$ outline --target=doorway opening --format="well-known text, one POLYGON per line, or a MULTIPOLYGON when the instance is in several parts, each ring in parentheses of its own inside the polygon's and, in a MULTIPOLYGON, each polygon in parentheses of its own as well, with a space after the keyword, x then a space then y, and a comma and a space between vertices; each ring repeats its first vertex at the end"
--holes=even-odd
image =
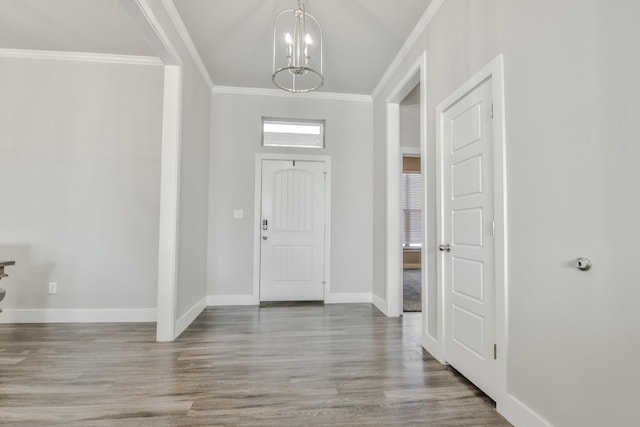
POLYGON ((401 177, 401 210, 402 274, 402 312, 422 312, 422 258, 423 236, 423 212, 424 198, 420 149, 420 83, 400 102, 400 150, 402 158, 401 177))
POLYGON ((403 270, 402 295, 402 302, 403 312, 422 312, 422 249, 423 245, 422 238, 422 206, 423 202, 422 179, 419 155, 403 153, 402 182, 402 266, 403 270))
POLYGON ((428 334, 431 318, 436 315, 429 302, 436 302, 426 290, 430 289, 425 272, 432 269, 422 268, 434 261, 428 259, 428 253, 422 246, 429 247, 429 238, 435 238, 427 232, 428 217, 426 207, 427 174, 423 173, 408 176, 403 175, 403 157, 412 157, 406 161, 420 164, 420 171, 425 172, 427 143, 426 138, 426 51, 422 54, 387 99, 387 197, 386 298, 385 304, 379 308, 389 317, 401 316, 404 311, 404 281, 405 271, 414 277, 414 284, 419 283, 419 306, 413 309, 421 309, 421 320, 423 335, 428 334), (403 193, 404 181, 416 184, 420 196, 407 209, 403 209, 403 193), (414 231, 413 238, 405 238, 405 233, 414 231), (409 268, 405 270, 405 252, 409 268), (417 257, 419 262, 410 262, 417 257), (406 222, 410 227, 405 227, 406 222))

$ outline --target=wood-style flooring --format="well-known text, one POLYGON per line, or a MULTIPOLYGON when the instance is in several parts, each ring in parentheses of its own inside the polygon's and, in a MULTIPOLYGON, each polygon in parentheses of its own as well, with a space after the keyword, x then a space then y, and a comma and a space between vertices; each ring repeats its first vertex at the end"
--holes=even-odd
POLYGON ((260 426, 510 426, 497 412, 492 402, 462 377, 436 361, 420 347, 420 313, 407 313, 401 319, 387 318, 369 304, 354 305, 243 307, 208 308, 174 343, 155 343, 155 324, 46 324, 0 325, 0 425, 77 426, 213 426, 217 425, 260 426))

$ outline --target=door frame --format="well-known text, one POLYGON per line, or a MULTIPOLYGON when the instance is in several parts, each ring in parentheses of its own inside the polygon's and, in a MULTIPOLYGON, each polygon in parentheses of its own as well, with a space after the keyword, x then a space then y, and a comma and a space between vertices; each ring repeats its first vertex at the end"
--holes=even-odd
POLYGON ((253 230, 254 237, 253 266, 253 285, 252 302, 257 305, 260 304, 260 273, 261 251, 261 220, 262 198, 262 169, 263 161, 268 160, 283 161, 306 161, 321 162, 325 163, 326 178, 325 183, 324 206, 325 233, 324 236, 324 276, 325 280, 324 293, 325 302, 331 293, 331 278, 330 274, 331 252, 331 156, 327 155, 301 154, 269 153, 256 153, 255 160, 254 208, 254 226, 253 230))
MULTIPOLYGON (((492 78, 493 116, 493 170, 494 208, 495 231, 494 244, 495 286, 495 309, 497 356, 496 402, 501 403, 507 396, 508 323, 508 244, 506 154, 506 143, 503 54, 500 54, 439 104, 436 108, 436 190, 435 201, 437 205, 437 235, 439 240, 443 234, 443 204, 441 199, 443 192, 441 176, 443 172, 442 156, 443 138, 443 128, 442 119, 444 111, 488 79, 492 78)), ((445 320, 444 308, 449 302, 446 298, 442 273, 443 257, 439 256, 437 271, 437 284, 440 297, 438 301, 439 323, 439 350, 442 360, 446 360, 445 335, 445 320)))
POLYGON ((386 303, 383 307, 379 307, 388 317, 397 317, 402 315, 402 257, 401 224, 402 191, 401 187, 402 159, 400 143, 400 104, 409 93, 419 84, 420 88, 420 152, 424 194, 423 201, 423 250, 421 254, 422 262, 422 295, 423 309, 422 336, 426 334, 426 316, 424 316, 427 295, 425 291, 427 285, 426 268, 427 264, 426 249, 429 235, 426 230, 426 193, 427 185, 426 162, 426 150, 427 146, 426 135, 427 126, 426 113, 427 87, 427 54, 425 50, 386 100, 387 145, 386 160, 387 171, 386 180, 386 215, 387 219, 386 230, 386 303))

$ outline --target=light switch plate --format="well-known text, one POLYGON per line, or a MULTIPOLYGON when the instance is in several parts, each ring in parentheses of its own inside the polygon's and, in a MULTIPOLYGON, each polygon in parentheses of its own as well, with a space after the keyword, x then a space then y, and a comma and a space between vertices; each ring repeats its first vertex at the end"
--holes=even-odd
POLYGON ((234 219, 242 219, 243 217, 243 210, 241 209, 234 209, 233 216, 234 219))

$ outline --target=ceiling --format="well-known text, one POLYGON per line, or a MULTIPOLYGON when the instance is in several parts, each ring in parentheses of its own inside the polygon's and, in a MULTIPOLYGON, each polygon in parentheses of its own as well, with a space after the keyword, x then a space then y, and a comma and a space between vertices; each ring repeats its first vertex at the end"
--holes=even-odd
MULTIPOLYGON (((324 32, 324 68, 325 84, 319 91, 341 93, 370 94, 432 0, 305 0, 306 9, 320 21, 324 32)), ((273 39, 273 21, 279 11, 295 7, 298 0, 174 0, 175 6, 191 37, 215 85, 254 88, 274 88, 271 78, 273 39)), ((0 0, 0 48, 98 53, 124 55, 154 56, 154 52, 146 42, 121 5, 121 0, 0 0)))
MULTIPOLYGON (((323 27, 324 37, 324 68, 325 84, 319 91, 360 94, 370 94, 427 8, 431 0, 304 0, 307 11, 315 16, 323 27)), ((215 85, 264 88, 274 88, 271 78, 273 43, 273 21, 279 11, 297 6, 297 0, 173 0, 215 85)))
POLYGON ((0 48, 94 53, 128 55, 156 56, 117 0, 0 0, 0 48))

